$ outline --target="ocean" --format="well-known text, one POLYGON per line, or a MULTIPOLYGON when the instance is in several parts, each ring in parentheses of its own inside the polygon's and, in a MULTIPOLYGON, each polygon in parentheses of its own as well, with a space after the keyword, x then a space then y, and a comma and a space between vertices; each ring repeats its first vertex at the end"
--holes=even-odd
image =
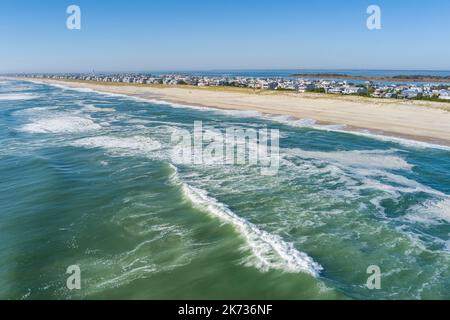
POLYGON ((122 96, 21 81, 0 79, 0 299, 450 299, 450 148, 369 134, 347 133, 339 126, 321 126, 308 119, 299 120, 250 112, 225 111, 153 101, 146 101, 122 96), (178 164, 173 162, 171 136, 175 130, 193 131, 194 123, 201 122, 206 127, 222 132, 231 127, 246 129, 276 129, 280 132, 278 172, 272 175, 262 175, 257 164, 178 164), (70 290, 67 285, 69 266, 78 266, 80 271, 80 289, 70 290), (375 266, 380 271, 378 288, 367 286, 375 266))

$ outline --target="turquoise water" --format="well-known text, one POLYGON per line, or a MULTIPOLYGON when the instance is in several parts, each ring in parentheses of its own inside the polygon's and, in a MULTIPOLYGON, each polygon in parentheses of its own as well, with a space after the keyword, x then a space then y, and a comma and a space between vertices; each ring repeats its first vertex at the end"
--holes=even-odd
POLYGON ((229 112, 160 103, 152 103, 124 97, 26 82, 0 80, 0 299, 162 299, 232 298, 293 299, 450 299, 450 150, 418 143, 345 133, 334 127, 313 127, 306 121, 295 121, 285 117, 268 117, 249 112, 229 112), (256 165, 173 165, 170 155, 170 136, 174 129, 192 130, 195 121, 203 121, 203 125, 224 131, 227 127, 280 129, 280 169, 275 176, 263 176, 256 165), (66 288, 66 268, 77 264, 81 270, 81 289, 71 291, 66 288), (380 291, 366 288, 367 267, 378 265, 382 271, 380 291))

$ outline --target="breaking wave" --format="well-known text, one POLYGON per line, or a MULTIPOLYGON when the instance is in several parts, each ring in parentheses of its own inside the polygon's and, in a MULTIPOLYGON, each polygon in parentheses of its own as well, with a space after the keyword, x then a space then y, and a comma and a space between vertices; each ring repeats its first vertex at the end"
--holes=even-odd
POLYGON ((246 264, 252 265, 263 271, 267 271, 271 269, 281 270, 290 273, 306 273, 317 278, 323 269, 319 264, 306 254, 297 250, 292 243, 286 243, 281 237, 269 233, 260 229, 255 225, 237 215, 233 212, 225 205, 221 203, 216 199, 208 195, 206 191, 196 188, 185 183, 180 180, 177 173, 177 168, 171 165, 175 173, 173 177, 174 182, 181 185, 185 197, 195 205, 234 227, 237 232, 246 240, 249 249, 257 260, 246 264))
POLYGON ((86 105, 86 106, 82 108, 82 111, 90 113, 101 113, 114 112, 117 111, 113 108, 103 108, 97 107, 94 105, 86 105))
POLYGON ((23 93, 24 94, 0 94, 0 101, 7 101, 26 100, 30 100, 39 98, 41 96, 36 95, 23 93))
POLYGON ((160 104, 178 108, 187 108, 201 110, 206 110, 218 112, 240 117, 249 117, 262 118, 294 127, 303 127, 339 133, 351 134, 382 141, 396 143, 408 147, 429 149, 427 148, 450 151, 450 146, 442 145, 419 141, 383 135, 368 132, 346 130, 347 125, 343 124, 329 125, 321 125, 312 119, 297 119, 291 116, 277 115, 270 115, 255 111, 235 110, 222 109, 211 106, 199 106, 175 103, 160 99, 146 99, 130 95, 110 93, 86 88, 71 87, 58 84, 35 81, 30 81, 33 82, 54 86, 66 90, 72 90, 81 92, 98 93, 104 95, 115 97, 120 97, 149 103, 160 104))
POLYGON ((159 142, 147 137, 140 136, 128 137, 96 136, 98 137, 92 137, 80 139, 74 142, 73 145, 78 147, 93 148, 103 148, 112 151, 133 152, 133 154, 139 153, 144 155, 161 148, 161 144, 159 142))
POLYGON ((407 147, 423 149, 434 149, 450 151, 450 146, 442 145, 431 143, 408 139, 373 133, 367 130, 363 131, 346 130, 346 125, 319 125, 315 120, 309 119, 298 119, 288 116, 265 115, 264 118, 266 119, 294 127, 303 127, 326 131, 354 135, 376 140, 395 143, 407 147))
POLYGON ((288 149, 288 155, 293 155, 308 159, 314 159, 324 161, 331 163, 337 163, 349 167, 383 169, 411 170, 414 167, 400 157, 395 155, 390 151, 375 150, 349 151, 323 152, 315 151, 308 151, 300 149, 288 149))
POLYGON ((102 128, 99 124, 97 124, 92 120, 87 118, 70 115, 65 115, 63 116, 56 116, 48 118, 44 118, 36 119, 34 122, 26 124, 21 127, 20 131, 31 133, 78 133, 91 131, 98 130, 102 128))
POLYGON ((436 225, 444 223, 450 223, 450 199, 443 199, 438 201, 434 200, 429 200, 423 203, 424 204, 417 205, 411 208, 405 218, 410 221, 430 225, 436 225))

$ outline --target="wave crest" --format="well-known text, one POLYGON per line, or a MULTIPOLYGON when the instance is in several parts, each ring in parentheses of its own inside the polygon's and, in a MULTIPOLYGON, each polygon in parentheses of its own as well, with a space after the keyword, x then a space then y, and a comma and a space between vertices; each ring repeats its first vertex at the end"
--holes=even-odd
POLYGON ((291 273, 306 273, 314 277, 318 277, 324 268, 306 254, 297 250, 292 243, 285 242, 280 236, 274 235, 260 229, 255 225, 237 215, 226 206, 208 195, 206 191, 191 186, 181 181, 178 176, 176 167, 171 166, 175 172, 173 177, 174 181, 182 186, 183 193, 187 199, 200 208, 205 209, 212 215, 233 226, 246 241, 249 248, 253 255, 256 259, 255 263, 249 263, 264 271, 272 269, 280 270, 291 273))
POLYGON ((20 130, 24 132, 33 133, 78 133, 101 129, 101 126, 90 119, 82 117, 69 115, 65 116, 57 116, 55 117, 38 119, 31 123, 23 125, 20 130))

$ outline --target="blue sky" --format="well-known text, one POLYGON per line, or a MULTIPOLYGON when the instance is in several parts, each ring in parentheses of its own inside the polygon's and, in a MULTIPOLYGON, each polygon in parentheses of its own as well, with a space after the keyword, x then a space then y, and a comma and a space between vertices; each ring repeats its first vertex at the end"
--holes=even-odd
POLYGON ((215 69, 276 69, 299 68, 344 69, 395 69, 450 70, 450 0, 419 1, 415 0, 324 0, 320 1, 284 0, 139 0, 70 0, 0 0, 0 73, 13 72, 85 72, 94 68, 98 71, 210 70, 215 69), (382 12, 382 30, 369 31, 366 27, 366 8, 372 4, 380 5, 382 12), (66 8, 72 4, 80 6, 82 14, 82 30, 67 30, 66 25, 66 8))

